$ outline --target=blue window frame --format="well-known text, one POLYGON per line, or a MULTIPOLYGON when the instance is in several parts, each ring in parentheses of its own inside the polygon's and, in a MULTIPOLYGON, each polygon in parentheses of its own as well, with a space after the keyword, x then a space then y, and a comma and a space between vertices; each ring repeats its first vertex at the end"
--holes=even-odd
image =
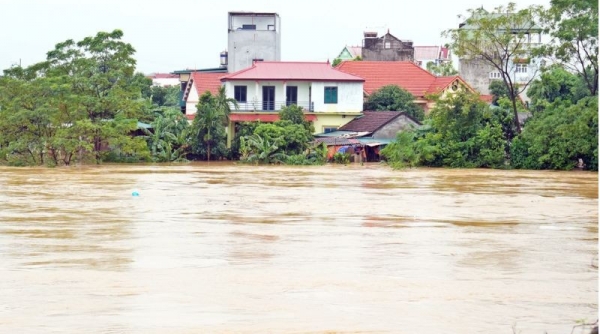
POLYGON ((327 104, 337 104, 338 100, 338 87, 324 87, 324 103, 327 104))

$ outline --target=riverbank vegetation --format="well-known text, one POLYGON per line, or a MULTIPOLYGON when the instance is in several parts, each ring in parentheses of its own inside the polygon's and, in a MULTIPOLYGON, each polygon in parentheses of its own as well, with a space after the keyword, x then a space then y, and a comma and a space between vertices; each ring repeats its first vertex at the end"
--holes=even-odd
MULTIPOLYGON (((18 66, 6 69, 0 79, 0 164, 21 166, 36 165, 51 166, 108 162, 173 162, 229 159, 249 163, 306 165, 326 163, 327 150, 324 144, 314 145, 312 124, 306 120, 302 109, 293 105, 282 108, 277 123, 235 123, 235 134, 228 148, 226 132, 230 113, 237 108, 236 101, 227 97, 224 86, 214 95, 208 91, 200 97, 195 118, 191 124, 179 108, 179 87, 154 87, 150 79, 135 71, 134 47, 122 41, 123 31, 97 33, 80 41, 68 40, 57 44, 54 50, 48 51, 46 60, 25 68, 18 66)), ((399 133, 396 140, 381 151, 381 155, 394 168, 421 166, 545 169, 598 169, 598 3, 590 0, 574 1, 552 0, 550 10, 530 6, 515 16, 489 19, 479 9, 472 12, 469 24, 483 26, 482 35, 497 30, 499 26, 534 20, 553 40, 532 52, 536 55, 552 60, 537 79, 528 84, 529 106, 517 95, 527 87, 512 82, 504 62, 496 65, 504 69, 502 80, 491 82, 490 91, 494 96, 491 104, 483 102, 478 95, 461 92, 443 97, 435 97, 435 105, 427 116, 414 102, 411 94, 396 86, 386 86, 370 95, 365 102, 365 109, 404 111, 424 124, 420 127, 399 133)), ((475 52, 472 38, 483 36, 447 31, 458 54, 475 52)), ((502 36, 495 41, 513 47, 511 36, 502 36)), ((479 54, 485 56, 485 47, 479 54)), ((341 155, 335 161, 344 161, 341 155)))
MULTIPOLYGON (((394 168, 419 166, 473 167, 541 169, 581 169, 598 170, 598 2, 593 0, 572 1, 552 0, 550 9, 532 6, 517 12, 514 3, 507 6, 515 15, 489 15, 481 8, 472 11, 467 24, 482 28, 474 31, 450 30, 444 34, 452 39, 452 47, 458 55, 476 54, 500 71, 503 80, 492 82, 490 90, 494 96, 491 106, 478 100, 478 96, 461 93, 437 101, 421 128, 397 134, 397 140, 380 152, 394 168), (540 76, 529 84, 519 85, 512 81, 507 64, 510 59, 489 54, 490 50, 504 50, 519 58, 528 58, 530 51, 534 56, 547 57, 553 65, 542 67, 540 76), (541 29, 553 39, 537 49, 527 50, 518 47, 510 30, 500 29, 504 26, 526 26, 532 29, 541 29), (527 95, 531 101, 528 109, 518 96, 528 86, 527 95), (481 40, 489 40, 489 45, 481 44, 481 40), (484 36, 496 36, 490 40, 484 36), (506 31, 498 36, 497 31, 506 31)), ((497 8, 504 13, 507 8, 497 8)))

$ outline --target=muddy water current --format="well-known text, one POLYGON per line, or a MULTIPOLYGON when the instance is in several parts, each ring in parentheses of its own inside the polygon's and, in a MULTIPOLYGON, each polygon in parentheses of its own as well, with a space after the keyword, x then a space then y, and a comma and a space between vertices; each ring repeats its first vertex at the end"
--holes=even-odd
POLYGON ((269 167, 206 163, 177 165, 111 165, 49 169, 0 167, 0 333, 487 333, 569 333, 578 320, 595 321, 598 316, 598 173, 578 172, 423 169, 393 171, 381 165, 301 167, 269 167))

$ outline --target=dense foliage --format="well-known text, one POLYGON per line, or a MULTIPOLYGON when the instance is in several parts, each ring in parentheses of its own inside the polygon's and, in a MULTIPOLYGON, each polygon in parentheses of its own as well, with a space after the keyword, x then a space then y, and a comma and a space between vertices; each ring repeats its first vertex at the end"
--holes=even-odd
POLYGON ((191 128, 186 117, 177 109, 169 108, 158 112, 155 119, 151 124, 152 130, 145 129, 143 130, 146 136, 148 146, 150 150, 152 161, 159 162, 172 162, 187 161, 186 156, 189 152, 190 146, 189 144, 190 140, 191 128))
POLYGON ((26 165, 38 164, 69 165, 74 161, 81 162, 93 161, 98 163, 108 158, 132 161, 148 159, 148 150, 144 138, 131 136, 137 129, 137 119, 151 119, 148 100, 143 99, 141 88, 145 83, 143 76, 134 73, 135 69, 134 48, 121 40, 123 34, 119 29, 109 33, 102 32, 77 42, 69 40, 57 44, 54 50, 48 52, 46 60, 26 68, 14 67, 5 71, 0 84, 0 158, 11 164, 26 165))
POLYGON ((325 163, 326 159, 326 149, 324 145, 310 145, 313 139, 312 132, 312 124, 307 121, 301 107, 294 105, 283 107, 279 114, 280 120, 273 123, 267 123, 255 125, 252 135, 240 137, 240 153, 242 161, 253 163, 272 164, 292 164, 296 165, 319 164, 325 163))
POLYGON ((511 149, 512 165, 516 168, 539 169, 571 169, 575 167, 598 170, 598 96, 592 94, 582 74, 569 72, 560 66, 551 66, 537 80, 533 82, 527 95, 532 99, 531 108, 533 115, 527 122, 522 133, 513 141, 511 149))
POLYGON ((514 140, 512 150, 513 164, 516 168, 539 169, 571 169, 579 165, 579 158, 585 166, 579 166, 589 169, 598 170, 598 97, 586 97, 575 104, 556 102, 552 104, 548 110, 535 116, 528 123, 521 135, 514 140))
MULTIPOLYGON (((498 108, 493 109, 480 100, 478 96, 464 92, 438 100, 435 107, 431 110, 430 117, 426 122, 423 129, 402 132, 398 134, 397 140, 383 149, 381 153, 390 163, 394 167, 399 167, 420 165, 431 166, 466 167, 500 167, 504 166, 506 156, 507 140, 503 132, 502 122, 506 122, 506 115, 498 108)), ((509 116, 508 121, 512 121, 509 116)))
POLYGON ((381 88, 371 94, 367 99, 364 106, 364 110, 381 111, 403 111, 417 120, 421 122, 424 118, 424 113, 423 109, 414 103, 414 96, 409 92, 395 85, 388 85, 381 88))
POLYGON ((578 74, 588 89, 591 95, 597 95, 598 91, 598 20, 598 0, 551 0, 549 10, 543 14, 545 30, 553 39, 541 48, 541 54, 550 56, 570 71, 578 74))
POLYGON ((209 161, 212 159, 220 159, 226 157, 228 153, 226 145, 226 136, 225 125, 227 121, 228 110, 221 102, 224 97, 214 96, 208 91, 201 96, 197 105, 197 112, 191 126, 191 145, 192 153, 201 159, 205 157, 209 161))

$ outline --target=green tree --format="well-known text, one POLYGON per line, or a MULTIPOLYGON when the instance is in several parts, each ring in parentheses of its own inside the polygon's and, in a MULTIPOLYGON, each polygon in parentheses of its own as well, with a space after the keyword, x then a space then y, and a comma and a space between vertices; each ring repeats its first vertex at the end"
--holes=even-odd
POLYGON ((575 103, 582 98, 589 94, 587 86, 582 78, 566 70, 561 66, 551 66, 543 71, 540 77, 532 82, 527 94, 531 101, 531 105, 530 109, 534 112, 539 112, 544 110, 552 103, 557 100, 569 101, 575 103))
POLYGON ((597 95, 598 89, 598 0, 550 0, 551 7, 546 13, 544 22, 546 31, 552 36, 552 41, 540 49, 542 54, 551 55, 569 70, 580 75, 592 95, 597 95))
POLYGON ((10 154, 16 156, 30 151, 37 158, 26 163, 42 164, 48 162, 47 156, 56 164, 70 164, 73 157, 82 162, 92 159, 98 163, 112 151, 117 151, 121 154, 131 156, 147 154, 147 150, 143 145, 143 141, 130 135, 137 127, 137 119, 147 114, 147 102, 142 95, 143 82, 135 72, 134 48, 130 45, 121 41, 123 34, 119 29, 109 33, 101 32, 92 37, 87 37, 78 42, 68 40, 57 44, 54 50, 47 52, 47 60, 25 68, 14 67, 4 71, 5 77, 0 88, 0 103, 2 107, 1 132, 7 133, 3 136, 6 141, 15 125, 7 119, 17 117, 34 123, 35 127, 27 126, 30 137, 24 136, 14 144, 10 154), (17 148, 17 142, 24 144, 17 148), (24 140, 30 141, 25 145, 24 140))
POLYGON ((232 110, 231 107, 233 107, 236 111, 239 107, 237 101, 233 98, 228 98, 226 94, 226 90, 225 86, 219 87, 217 95, 215 95, 215 107, 219 110, 221 114, 223 114, 224 118, 222 118, 224 126, 227 126, 229 117, 232 110))
POLYGON ((415 144, 416 138, 416 132, 411 130, 399 131, 394 141, 381 150, 381 154, 388 162, 391 167, 395 169, 401 169, 407 167, 413 167, 417 165, 420 159, 420 156, 415 144))
POLYGON ((290 121, 291 123, 301 125, 311 134, 314 132, 314 128, 311 122, 307 120, 302 108, 296 105, 289 105, 291 106, 286 106, 282 108, 278 115, 281 121, 290 121))
POLYGON ((437 76, 453 76, 458 74, 458 72, 454 67, 451 62, 443 62, 439 65, 434 62, 429 61, 426 65, 427 70, 433 74, 437 76))
POLYGON ((424 113, 423 109, 414 103, 414 97, 412 94, 396 85, 388 85, 381 88, 371 94, 365 103, 364 110, 383 111, 403 111, 417 120, 421 122, 424 118, 424 113))
POLYGON ((411 167, 416 165, 458 167, 487 167, 498 168, 504 166, 507 145, 499 119, 488 105, 481 101, 478 95, 462 92, 442 99, 438 99, 429 117, 422 128, 400 132, 395 140, 380 152, 393 168, 411 167))
POLYGON ((170 107, 179 108, 178 97, 179 99, 180 88, 177 86, 164 86, 166 87, 158 86, 151 86, 151 99, 154 106, 161 107, 170 107))
POLYGON ((489 85, 489 90, 492 95, 493 95, 492 104, 496 106, 498 106, 499 105, 498 100, 503 97, 509 98, 508 97, 509 93, 507 88, 503 81, 497 80, 492 80, 489 85))
POLYGON ((447 30, 442 35, 452 40, 451 47, 456 55, 468 60, 481 60, 499 72, 508 92, 508 97, 512 104, 515 128, 520 132, 521 128, 518 116, 517 101, 520 93, 526 90, 528 83, 520 84, 514 81, 512 74, 515 70, 516 65, 513 61, 517 59, 529 59, 534 52, 527 42, 530 34, 542 32, 539 24, 542 11, 542 6, 531 6, 518 11, 514 3, 509 3, 506 7, 500 6, 489 12, 482 8, 470 9, 469 14, 460 28, 447 30))
POLYGON ((226 121, 226 116, 224 110, 218 106, 217 98, 207 91, 201 96, 197 105, 197 113, 192 124, 193 142, 193 151, 198 154, 204 153, 210 162, 211 154, 220 157, 226 156, 227 152, 225 145, 226 135, 224 125, 226 121))
POLYGON ((598 170, 598 96, 591 96, 582 99, 575 104, 558 99, 549 105, 543 112, 535 114, 528 122, 522 133, 514 139, 511 149, 512 164, 515 168, 538 169, 571 169, 575 167, 581 158, 587 169, 598 170))

